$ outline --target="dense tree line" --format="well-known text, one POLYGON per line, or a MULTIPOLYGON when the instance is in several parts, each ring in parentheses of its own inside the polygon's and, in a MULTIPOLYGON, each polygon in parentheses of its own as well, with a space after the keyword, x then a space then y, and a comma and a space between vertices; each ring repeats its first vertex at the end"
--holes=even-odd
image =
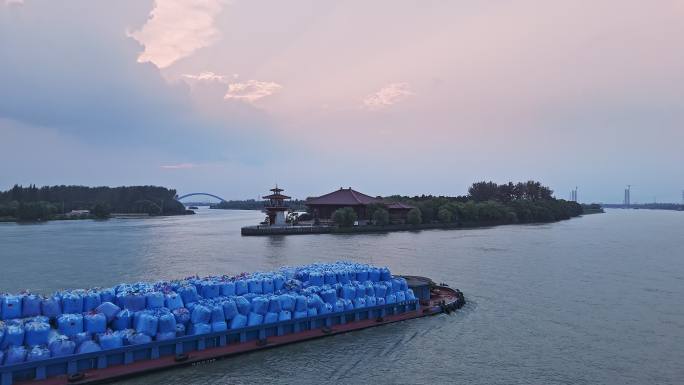
MULTIPOLYGON (((420 222, 425 223, 441 222, 446 223, 457 223, 466 225, 481 223, 514 223, 547 222, 568 219, 582 214, 582 206, 577 203, 554 198, 552 190, 538 182, 534 181, 500 184, 485 181, 475 183, 468 189, 468 195, 455 197, 423 195, 411 197, 403 196, 390 196, 385 200, 401 202, 416 207, 420 213, 420 222)), ((413 222, 417 221, 414 214, 412 218, 413 222)))
POLYGON ((73 210, 90 210, 92 215, 99 218, 105 218, 111 213, 146 213, 152 215, 172 215, 186 213, 183 205, 175 200, 176 190, 155 186, 97 187, 75 186, 51 186, 37 187, 33 185, 25 187, 16 184, 10 190, 0 192, 0 217, 11 218, 19 220, 40 220, 51 219, 58 215, 71 212, 73 210))
MULTIPOLYGON (((266 205, 268 201, 262 200, 248 199, 250 200, 237 200, 223 201, 219 203, 211 205, 210 208, 215 209, 252 210, 259 210, 263 209, 266 205)), ((303 200, 298 200, 294 200, 286 201, 286 205, 291 209, 297 211, 305 211, 306 207, 303 200)))

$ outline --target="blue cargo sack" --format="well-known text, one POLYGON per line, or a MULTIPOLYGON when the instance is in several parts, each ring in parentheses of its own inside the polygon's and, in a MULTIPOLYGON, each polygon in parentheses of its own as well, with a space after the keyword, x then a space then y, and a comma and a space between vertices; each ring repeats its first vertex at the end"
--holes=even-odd
POLYGON ((238 280, 236 281, 235 282, 235 294, 239 296, 243 295, 249 292, 249 289, 246 281, 244 280, 238 280))
POLYGON ((345 310, 345 304, 344 300, 340 299, 338 299, 335 303, 333 307, 333 312, 338 313, 336 312, 341 312, 345 310))
POLYGON ((335 303, 337 299, 337 294, 335 290, 333 289, 327 289, 329 290, 324 290, 321 292, 321 296, 324 302, 331 304, 335 303))
POLYGON ((227 324, 225 321, 222 321, 218 322, 212 322, 211 325, 211 331, 214 332, 219 332, 226 331, 228 328, 227 324))
POLYGON ((5 330, 5 337, 0 345, 3 349, 9 346, 18 346, 23 345, 24 341, 25 332, 23 326, 19 325, 8 325, 5 330))
POLYGON ((259 294, 263 293, 263 287, 262 280, 257 278, 252 278, 247 280, 248 288, 249 293, 259 294))
POLYGON ((50 358, 50 351, 44 346, 33 346, 28 352, 26 360, 28 362, 33 362, 50 358))
POLYGON ((117 330, 122 330, 129 329, 132 324, 132 315, 131 311, 127 309, 122 309, 124 310, 119 311, 115 317, 112 321, 111 326, 112 324, 112 329, 117 330))
POLYGON ((145 294, 146 300, 146 308, 149 309, 155 309, 159 308, 164 307, 164 296, 162 293, 158 292, 150 292, 145 294))
POLYGON ((405 296, 407 300, 415 300, 416 298, 414 293, 412 289, 407 289, 405 292, 405 296))
POLYGON ((225 321, 225 317, 222 304, 215 304, 210 306, 211 312, 211 316, 210 321, 211 323, 218 322, 223 322, 225 321))
POLYGON ((281 303, 279 297, 280 296, 274 296, 269 299, 268 311, 270 312, 279 313, 281 310, 281 303))
POLYGON ((366 300, 366 305, 367 307, 371 307, 376 306, 376 297, 372 296, 368 296, 364 299, 366 300))
POLYGON ((310 317, 314 317, 318 315, 318 309, 314 307, 307 309, 307 316, 310 317))
POLYGON ((49 346, 50 353, 52 357, 59 357, 73 354, 75 350, 76 346, 75 342, 68 339, 68 337, 60 335, 50 341, 49 346))
POLYGON ((82 313, 83 309, 83 298, 79 294, 70 292, 64 292, 61 299, 62 301, 62 312, 66 314, 78 314, 82 313))
POLYGON ((282 310, 284 310, 293 311, 295 306, 295 297, 289 294, 284 294, 279 296, 280 306, 282 310))
POLYGON ((245 315, 245 316, 249 314, 251 307, 251 305, 247 299, 243 297, 239 296, 235 298, 235 302, 238 310, 240 314, 245 315))
POLYGON ((308 316, 308 311, 306 310, 302 311, 295 311, 294 314, 294 318, 297 319, 307 318, 308 316))
POLYGON ((182 298, 177 294, 175 293, 170 293, 165 295, 165 304, 168 309, 172 310, 180 308, 184 306, 182 298))
POLYGON ((295 309, 297 312, 306 311, 307 307, 307 299, 305 296, 299 295, 297 297, 296 295, 295 309))
POLYGON ((211 327, 209 324, 205 323, 195 323, 197 324, 192 324, 190 328, 190 335, 195 335, 206 334, 211 333, 211 327))
POLYGON ((95 311, 104 315, 108 323, 115 319, 117 315, 121 310, 118 306, 111 302, 102 302, 95 310, 95 311))
POLYGON ((277 274, 273 276, 274 288, 275 291, 279 291, 283 289, 285 282, 285 277, 279 274, 277 274))
POLYGON ((368 281, 364 284, 365 290, 365 296, 374 296, 375 291, 373 283, 369 281, 368 281))
POLYGON ((385 267, 384 267, 380 269, 380 280, 384 281, 388 281, 392 279, 392 277, 391 273, 389 269, 385 267))
POLYGON ((246 316, 242 314, 238 314, 231 320, 230 329, 237 329, 245 327, 247 323, 247 318, 246 316))
POLYGON ((158 321, 158 327, 159 333, 176 333, 176 320, 175 316, 171 313, 160 314, 158 321))
POLYGON ((367 269, 363 268, 361 269, 356 271, 356 280, 362 282, 364 282, 368 280, 369 276, 367 269))
POLYGON ((392 304, 397 302, 397 299, 395 294, 389 294, 386 298, 385 300, 386 304, 392 304))
POLYGON ((202 323, 209 324, 211 317, 211 310, 203 305, 198 305, 193 308, 191 316, 191 321, 193 324, 202 323))
POLYGON ((354 305, 352 300, 346 299, 344 299, 344 309, 345 311, 352 310, 354 309, 354 305))
POLYGON ((13 295, 7 295, 2 298, 2 309, 1 316, 2 314, 2 319, 7 320, 16 318, 20 318, 22 313, 21 307, 22 305, 22 301, 21 297, 13 295))
POLYGON ((181 324, 177 323, 179 324, 176 324, 176 337, 181 337, 186 335, 186 329, 185 325, 181 324))
POLYGON ((364 285, 358 285, 360 286, 356 286, 356 294, 355 298, 361 298, 365 297, 366 293, 366 290, 364 285))
POLYGON ((176 334, 175 330, 171 332, 161 332, 156 335, 155 340, 157 341, 161 341, 170 340, 176 338, 176 334))
POLYGON ((346 284, 342 287, 341 292, 341 298, 346 299, 353 300, 356 296, 356 289, 353 285, 346 284))
POLYGON ((324 301, 321 298, 321 297, 316 294, 312 294, 311 296, 307 298, 308 307, 310 308, 313 307, 317 309, 319 309, 324 305, 324 301))
POLYGON ((143 294, 135 293, 126 293, 126 294, 118 296, 119 303, 123 308, 131 310, 133 312, 144 310, 146 307, 146 299, 143 294))
POLYGON ((187 308, 180 308, 172 311, 173 316, 174 315, 177 324, 183 324, 183 325, 187 324, 190 320, 190 314, 187 308))
POLYGON ((357 298, 353 300, 355 310, 356 309, 362 308, 366 307, 366 303, 365 298, 357 298))
POLYGON ((177 293, 181 296, 182 300, 186 307, 189 303, 197 302, 198 298, 198 296, 197 291, 195 287, 191 285, 185 285, 187 286, 180 287, 177 291, 177 293))
POLYGON ((83 311, 88 312, 93 310, 101 304, 101 300, 99 292, 93 291, 88 291, 83 298, 83 311))
POLYGON ((330 304, 326 303, 319 309, 318 310, 318 314, 327 314, 332 313, 332 305, 330 304))
POLYGON ((266 324, 274 323, 278 322, 278 320, 279 314, 274 312, 268 312, 264 317, 263 323, 266 324))
POLYGON ((292 316, 290 311, 284 310, 278 314, 278 321, 287 321, 291 320, 292 316))
POLYGON ((115 349, 119 348, 123 346, 123 340, 121 335, 113 333, 107 333, 98 335, 98 340, 101 348, 104 350, 115 349))
POLYGON ((400 285, 400 289, 404 291, 407 290, 408 290, 408 284, 405 278, 401 277, 399 278, 398 278, 400 285))
POLYGON ((56 319, 58 317, 62 314, 62 308, 60 299, 56 295, 51 297, 45 298, 41 301, 41 311, 42 315, 46 316, 52 319, 56 319))
POLYGON ((127 339, 129 344, 134 345, 150 343, 152 341, 152 337, 146 334, 142 333, 135 332, 135 333, 130 334, 127 339))
POLYGON ((94 341, 90 340, 86 340, 88 341, 84 341, 78 346, 77 351, 78 354, 81 354, 97 352, 102 350, 100 346, 94 341))
POLYGON ((22 299, 22 317, 26 318, 27 317, 31 317, 41 315, 41 298, 34 294, 27 294, 22 299))
POLYGON ((4 365, 10 365, 22 363, 26 360, 27 351, 24 346, 11 346, 7 349, 5 361, 4 365))
POLYGON ((103 289, 100 291, 100 295, 101 303, 108 302, 114 303, 116 300, 116 293, 114 289, 112 288, 105 288, 107 289, 103 289))
POLYGON ((26 324, 25 327, 25 341, 26 345, 30 346, 43 345, 47 345, 50 331, 52 330, 49 324, 42 322, 37 322, 33 321, 26 324))
POLYGON ((145 312, 141 312, 136 314, 137 318, 135 322, 135 328, 136 332, 145 334, 149 336, 154 336, 157 334, 158 324, 158 319, 155 315, 145 312))
POLYGON ((261 325, 263 322, 263 315, 253 312, 251 312, 248 317, 248 323, 247 321, 248 326, 252 326, 261 325))
POLYGON ((4 357, 5 355, 3 350, 0 350, 0 367, 4 362, 4 357))
POLYGON ((89 333, 93 334, 94 333, 105 333, 107 326, 107 319, 104 314, 98 313, 92 313, 84 315, 84 330, 89 333))
POLYGON ((274 283, 273 279, 268 278, 264 278, 262 282, 263 292, 269 294, 274 293, 275 290, 274 283))
POLYGON ((395 278, 391 280, 392 286, 392 292, 395 293, 402 290, 401 287, 401 282, 396 278, 395 278))
POLYGON ((83 341, 91 340, 92 339, 91 335, 85 332, 81 332, 81 333, 74 334, 76 335, 70 337, 70 340, 74 341, 76 344, 76 346, 80 345, 83 341))
POLYGON ((399 291, 395 293, 396 297, 396 301, 398 302, 402 302, 406 300, 404 291, 399 291))
POLYGON ((387 287, 383 284, 375 284, 374 287, 374 296, 377 297, 385 297, 387 293, 387 287))
POLYGON ((378 306, 383 305, 385 305, 385 298, 383 297, 376 297, 376 302, 378 306))
POLYGON ((201 293, 202 297, 207 298, 215 298, 219 296, 220 294, 220 288, 218 284, 212 281, 203 281, 201 284, 201 293))
POLYGON ((259 314, 264 315, 268 311, 269 301, 268 299, 261 297, 255 297, 252 301, 252 311, 259 314))
POLYGON ((238 313, 238 310, 235 302, 233 299, 229 299, 222 303, 224 304, 223 305, 224 315, 226 320, 230 320, 234 318, 238 313))
POLYGON ((381 274, 379 269, 375 268, 371 268, 369 271, 369 280, 373 282, 377 282, 380 281, 381 274))
POLYGON ((236 294, 235 289, 235 283, 233 282, 222 282, 220 285, 220 295, 225 297, 229 296, 233 296, 236 294))
MULTIPOLYGON (((1 346, 4 339, 5 333, 5 324, 2 322, 0 322, 0 349, 3 347, 1 346)), ((0 360, 0 365, 2 364, 2 360, 0 360)))

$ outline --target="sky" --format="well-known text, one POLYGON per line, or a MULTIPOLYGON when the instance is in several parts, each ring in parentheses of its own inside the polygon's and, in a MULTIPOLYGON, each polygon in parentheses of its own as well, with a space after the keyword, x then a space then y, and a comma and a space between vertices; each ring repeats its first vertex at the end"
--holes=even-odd
POLYGON ((323 194, 341 187, 352 187, 370 195, 413 194, 460 195, 475 181, 539 180, 565 199, 576 185, 582 202, 621 202, 625 185, 632 185, 632 202, 681 202, 684 183, 684 4, 681 0, 503 1, 420 0, 327 1, 313 0, 269 1, 261 0, 0 0, 0 190, 18 184, 163 185, 182 193, 209 192, 227 199, 257 198, 277 183, 291 196, 301 198, 323 194))

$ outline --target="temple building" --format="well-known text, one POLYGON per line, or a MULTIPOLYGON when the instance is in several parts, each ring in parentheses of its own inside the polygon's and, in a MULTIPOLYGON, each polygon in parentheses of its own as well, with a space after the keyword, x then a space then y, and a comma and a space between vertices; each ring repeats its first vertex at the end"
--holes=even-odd
POLYGON ((271 189, 272 194, 261 197, 267 200, 264 210, 267 215, 267 224, 271 226, 286 226, 286 217, 289 207, 285 204, 285 200, 291 199, 291 197, 281 194, 284 190, 279 188, 276 184, 275 188, 271 189))
POLYGON ((347 207, 353 208, 357 215, 359 223, 363 224, 369 220, 368 206, 371 204, 379 204, 385 206, 389 214, 391 223, 404 223, 408 212, 415 207, 406 204, 395 202, 389 202, 379 197, 373 197, 354 190, 350 187, 340 189, 324 195, 317 197, 308 198, 305 203, 313 217, 321 221, 329 221, 336 210, 347 207))

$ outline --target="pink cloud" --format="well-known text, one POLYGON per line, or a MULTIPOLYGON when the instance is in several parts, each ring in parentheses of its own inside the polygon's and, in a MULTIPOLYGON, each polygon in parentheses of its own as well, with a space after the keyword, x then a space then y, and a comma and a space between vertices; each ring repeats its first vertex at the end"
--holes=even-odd
POLYGON ((376 92, 366 96, 363 100, 363 105, 367 108, 373 110, 384 108, 395 104, 403 100, 414 93, 410 91, 408 83, 390 83, 376 92))

